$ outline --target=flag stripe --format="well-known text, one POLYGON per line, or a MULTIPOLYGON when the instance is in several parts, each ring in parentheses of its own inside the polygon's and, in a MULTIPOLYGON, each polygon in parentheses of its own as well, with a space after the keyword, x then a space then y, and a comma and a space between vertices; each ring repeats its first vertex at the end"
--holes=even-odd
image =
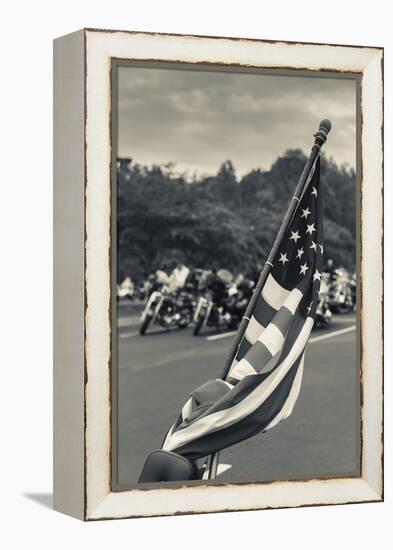
MULTIPOLYGON (((272 322, 280 331, 285 336, 289 325, 293 317, 293 313, 284 305, 278 312, 269 306, 267 307, 270 309, 269 316, 271 313, 271 318, 269 322, 267 322, 266 327, 268 327, 272 322)), ((248 352, 255 341, 251 342, 246 331, 246 333, 242 340, 234 361, 243 359, 248 352)), ((255 320, 254 328, 257 325, 262 328, 258 340, 262 337, 260 341, 264 342, 262 335, 266 329, 259 323, 255 320)), ((264 304, 266 304, 261 295, 259 299, 265 303, 261 303, 261 307, 263 307, 265 312, 264 304)), ((277 351, 273 350, 272 354, 274 355, 277 351)), ((256 334, 256 330, 253 334, 253 338, 256 334)), ((298 299, 298 294, 296 294, 296 299, 298 299)), ((262 366, 263 369, 264 364, 262 366)))
POLYGON ((299 368, 297 370, 291 389, 287 398, 281 410, 270 424, 267 425, 264 429, 264 431, 267 431, 278 424, 281 421, 287 418, 292 412, 300 392, 301 385, 303 373, 304 363, 304 352, 300 362, 299 368))
POLYGON ((252 317, 263 327, 267 326, 276 313, 276 310, 269 305, 265 300, 262 295, 259 295, 256 304, 254 308, 252 317))
POLYGON ((239 347, 236 357, 239 360, 241 360, 246 354, 252 346, 252 345, 245 336, 243 338, 239 347))
POLYGON ((300 302, 303 297, 303 293, 298 289, 296 288, 291 291, 290 295, 286 299, 284 304, 286 308, 288 308, 291 313, 294 314, 300 302))
POLYGON ((290 294, 290 291, 281 286, 275 279, 270 273, 262 290, 262 295, 265 300, 273 309, 278 310, 283 304, 290 294))
MULTIPOLYGON (((305 321, 301 314, 297 311, 294 316, 291 324, 287 333, 281 353, 280 360, 283 360, 291 351, 292 346, 294 345, 297 340, 299 335, 303 329, 305 321)), ((306 321, 313 321, 312 317, 307 317, 306 321)))
MULTIPOLYGON (((265 346, 260 347, 255 344, 262 343, 258 340, 253 346, 249 346, 244 356, 255 368, 259 372, 265 372, 269 369, 278 365, 278 359, 283 360, 293 345, 297 338, 305 320, 299 314, 293 315, 284 305, 276 314, 274 318, 274 323, 285 338, 284 343, 281 335, 279 335, 280 341, 284 344, 282 347, 278 346, 274 349, 270 350, 265 346), (255 352, 251 351, 255 348, 255 352)), ((273 324, 273 321, 269 326, 270 328, 273 324)), ((237 362, 235 358, 233 365, 237 362)))
POLYGON ((245 332, 245 335, 248 341, 252 344, 257 340, 264 329, 265 327, 260 323, 257 320, 254 316, 252 316, 247 326, 247 328, 245 332))
MULTIPOLYGON (((266 346, 272 356, 276 354, 281 348, 283 344, 284 338, 282 333, 276 325, 272 322, 263 332, 259 338, 257 342, 255 348, 259 342, 260 343, 266 346)), ((267 363, 263 360, 262 359, 259 364, 262 367, 267 363)))
POLYGON ((181 414, 184 420, 185 419, 186 419, 192 411, 192 398, 189 398, 188 400, 183 407, 181 414))
POLYGON ((280 331, 283 336, 285 336, 287 332, 291 322, 293 319, 293 313, 284 305, 276 314, 272 320, 272 322, 280 331))
POLYGON ((242 360, 237 363, 235 367, 231 370, 230 375, 230 377, 236 380, 236 382, 245 377, 245 376, 257 374, 257 372, 253 366, 251 365, 247 359, 243 358, 242 360))
POLYGON ((259 341, 257 341, 249 350, 246 355, 245 358, 251 365, 259 371, 261 368, 261 366, 265 366, 272 358, 274 354, 273 354, 265 344, 259 341))

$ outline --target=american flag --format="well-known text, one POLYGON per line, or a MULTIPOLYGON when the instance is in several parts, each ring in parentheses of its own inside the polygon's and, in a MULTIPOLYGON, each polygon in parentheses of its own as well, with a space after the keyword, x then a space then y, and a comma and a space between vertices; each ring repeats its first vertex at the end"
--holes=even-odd
POLYGON ((204 457, 248 438, 260 432, 266 432, 291 414, 300 391, 306 346, 314 323, 321 281, 323 256, 322 209, 319 184, 320 180, 320 162, 318 156, 312 175, 307 184, 271 265, 271 270, 261 291, 226 380, 210 380, 192 392, 176 421, 167 434, 162 449, 168 451, 173 451, 193 460, 204 457))

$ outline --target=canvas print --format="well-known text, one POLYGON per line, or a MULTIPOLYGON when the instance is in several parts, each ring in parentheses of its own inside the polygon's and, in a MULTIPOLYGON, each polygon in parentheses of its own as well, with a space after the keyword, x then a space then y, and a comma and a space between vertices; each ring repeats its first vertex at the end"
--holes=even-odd
POLYGON ((236 483, 360 476, 360 402, 358 240, 358 79, 353 75, 280 71, 241 71, 202 67, 133 64, 124 62, 113 68, 116 94, 113 130, 114 159, 112 231, 115 236, 113 248, 112 375, 112 446, 113 488, 120 490, 151 483, 236 483))

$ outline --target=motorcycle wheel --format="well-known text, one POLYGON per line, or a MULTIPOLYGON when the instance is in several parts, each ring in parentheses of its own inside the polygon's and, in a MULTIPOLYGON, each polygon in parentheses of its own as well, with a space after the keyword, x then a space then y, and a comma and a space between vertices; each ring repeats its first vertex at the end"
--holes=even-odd
POLYGON ((193 335, 195 336, 199 335, 204 323, 206 314, 206 310, 203 314, 200 314, 197 320, 193 331, 193 335))
POLYGON ((140 335, 144 335, 146 333, 148 326, 149 326, 153 316, 151 313, 147 313, 140 327, 139 331, 140 335))

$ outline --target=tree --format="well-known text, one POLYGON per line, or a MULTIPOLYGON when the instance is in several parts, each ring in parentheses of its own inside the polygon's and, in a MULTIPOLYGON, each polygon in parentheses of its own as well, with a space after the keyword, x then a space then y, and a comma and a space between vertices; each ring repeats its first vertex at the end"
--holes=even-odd
MULTIPOLYGON (((118 279, 122 280, 128 274, 135 280, 140 280, 167 261, 182 261, 191 267, 209 268, 213 266, 229 269, 235 273, 255 271, 266 259, 278 230, 306 160, 305 154, 298 150, 290 150, 276 160, 269 171, 254 170, 237 180, 234 165, 228 160, 223 163, 215 176, 196 178, 186 182, 185 176, 175 172, 173 164, 148 167, 140 165, 129 159, 118 163, 117 196, 118 279)), ((344 167, 339 167, 330 159, 323 157, 321 164, 322 189, 325 213, 324 218, 325 248, 328 254, 336 263, 350 269, 355 268, 356 217, 355 190, 356 177, 354 171, 344 167)))

